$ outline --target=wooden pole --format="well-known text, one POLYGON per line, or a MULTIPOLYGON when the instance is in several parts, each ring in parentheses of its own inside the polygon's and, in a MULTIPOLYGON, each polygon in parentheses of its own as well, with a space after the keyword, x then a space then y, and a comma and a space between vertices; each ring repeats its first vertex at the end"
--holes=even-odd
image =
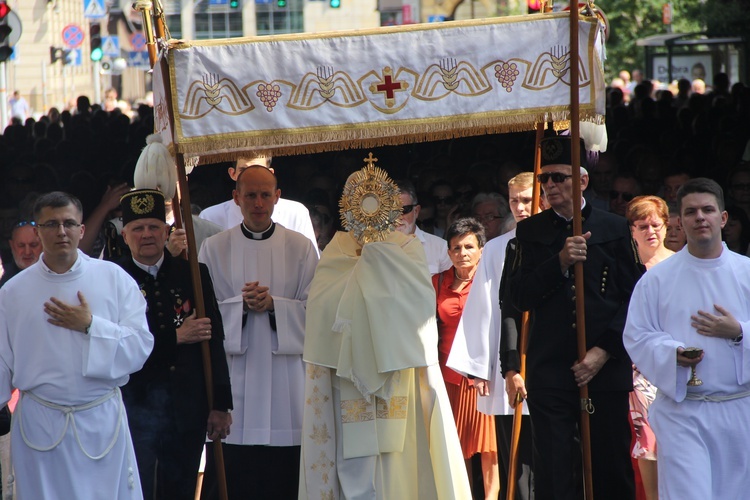
MULTIPOLYGON (((177 162, 178 182, 181 204, 173 207, 176 221, 181 206, 188 244, 187 249, 188 261, 190 266, 195 304, 196 316, 200 318, 205 317, 205 308, 201 277, 196 248, 194 227, 190 209, 191 203, 183 153, 177 153, 176 158, 177 162)), ((213 443, 219 496, 221 500, 228 500, 222 445, 221 439, 215 439, 213 443)), ((212 371, 209 341, 201 341, 201 346, 205 383, 209 411, 213 410, 213 388, 212 371)))
MULTIPOLYGON (((579 92, 579 14, 577 1, 570 0, 570 87, 571 103, 570 120, 572 181, 573 185, 573 236, 582 236, 580 155, 579 92)), ((580 388, 581 422, 580 430, 583 460, 584 490, 586 500, 593 500, 593 488, 590 425, 589 417, 593 410, 593 405, 589 397, 588 386, 584 385, 580 388)), ((587 352, 585 323, 583 262, 579 261, 574 265, 576 294, 576 321, 578 362, 583 361, 587 352)))
MULTIPOLYGON (((515 496, 516 481, 520 436, 522 424, 523 398, 517 394, 515 403, 511 437, 511 444, 509 458, 509 466, 507 478, 506 500, 514 500, 515 496)), ((541 186, 536 180, 541 170, 541 156, 540 145, 544 131, 544 123, 540 122, 536 126, 534 169, 534 180, 532 190, 532 200, 531 215, 537 214, 539 210, 541 186)), ((526 376, 526 352, 529 329, 529 312, 525 311, 522 315, 519 344, 520 359, 521 363, 520 370, 521 377, 525 380, 526 376)))

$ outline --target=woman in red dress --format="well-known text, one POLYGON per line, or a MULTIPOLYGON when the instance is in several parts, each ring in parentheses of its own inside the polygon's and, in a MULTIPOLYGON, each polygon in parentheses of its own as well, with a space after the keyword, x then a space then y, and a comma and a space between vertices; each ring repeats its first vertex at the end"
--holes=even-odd
POLYGON ((467 469, 471 478, 471 457, 477 453, 481 453, 482 473, 486 499, 497 499, 500 487, 494 417, 480 413, 477 409, 477 396, 472 381, 445 366, 452 346, 456 331, 486 239, 483 225, 474 218, 463 218, 453 222, 446 232, 446 239, 448 243, 448 254, 453 264, 451 268, 433 277, 433 282, 436 288, 439 341, 438 347, 440 364, 452 408, 467 469))

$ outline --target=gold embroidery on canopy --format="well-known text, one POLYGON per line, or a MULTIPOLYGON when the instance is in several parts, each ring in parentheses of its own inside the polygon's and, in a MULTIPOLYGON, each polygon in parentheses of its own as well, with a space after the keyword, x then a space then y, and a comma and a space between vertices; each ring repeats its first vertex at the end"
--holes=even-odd
POLYGON ((198 119, 206 115, 214 109, 223 114, 234 116, 241 115, 251 111, 255 108, 247 94, 246 89, 241 90, 233 81, 227 78, 220 78, 218 74, 205 74, 201 81, 193 81, 188 88, 184 105, 180 113, 181 118, 187 120, 198 119))

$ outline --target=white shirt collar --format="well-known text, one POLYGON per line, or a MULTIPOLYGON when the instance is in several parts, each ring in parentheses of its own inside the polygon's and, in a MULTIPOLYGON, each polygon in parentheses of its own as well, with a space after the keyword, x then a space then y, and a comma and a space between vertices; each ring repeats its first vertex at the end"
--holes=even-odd
POLYGON ((162 252, 162 255, 155 265, 151 266, 146 265, 140 262, 133 258, 133 262, 134 262, 136 266, 155 277, 156 274, 160 268, 163 263, 164 259, 164 255, 162 252), (155 272, 153 271, 155 267, 155 272))

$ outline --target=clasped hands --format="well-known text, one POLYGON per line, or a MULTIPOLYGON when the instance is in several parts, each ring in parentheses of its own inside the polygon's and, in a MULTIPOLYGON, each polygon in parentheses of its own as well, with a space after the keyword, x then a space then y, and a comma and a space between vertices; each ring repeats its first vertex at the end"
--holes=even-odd
POLYGON ((260 286, 258 281, 246 283, 242 290, 242 296, 244 304, 246 310, 260 313, 261 312, 269 311, 270 312, 274 311, 274 301, 269 291, 269 287, 260 286))

